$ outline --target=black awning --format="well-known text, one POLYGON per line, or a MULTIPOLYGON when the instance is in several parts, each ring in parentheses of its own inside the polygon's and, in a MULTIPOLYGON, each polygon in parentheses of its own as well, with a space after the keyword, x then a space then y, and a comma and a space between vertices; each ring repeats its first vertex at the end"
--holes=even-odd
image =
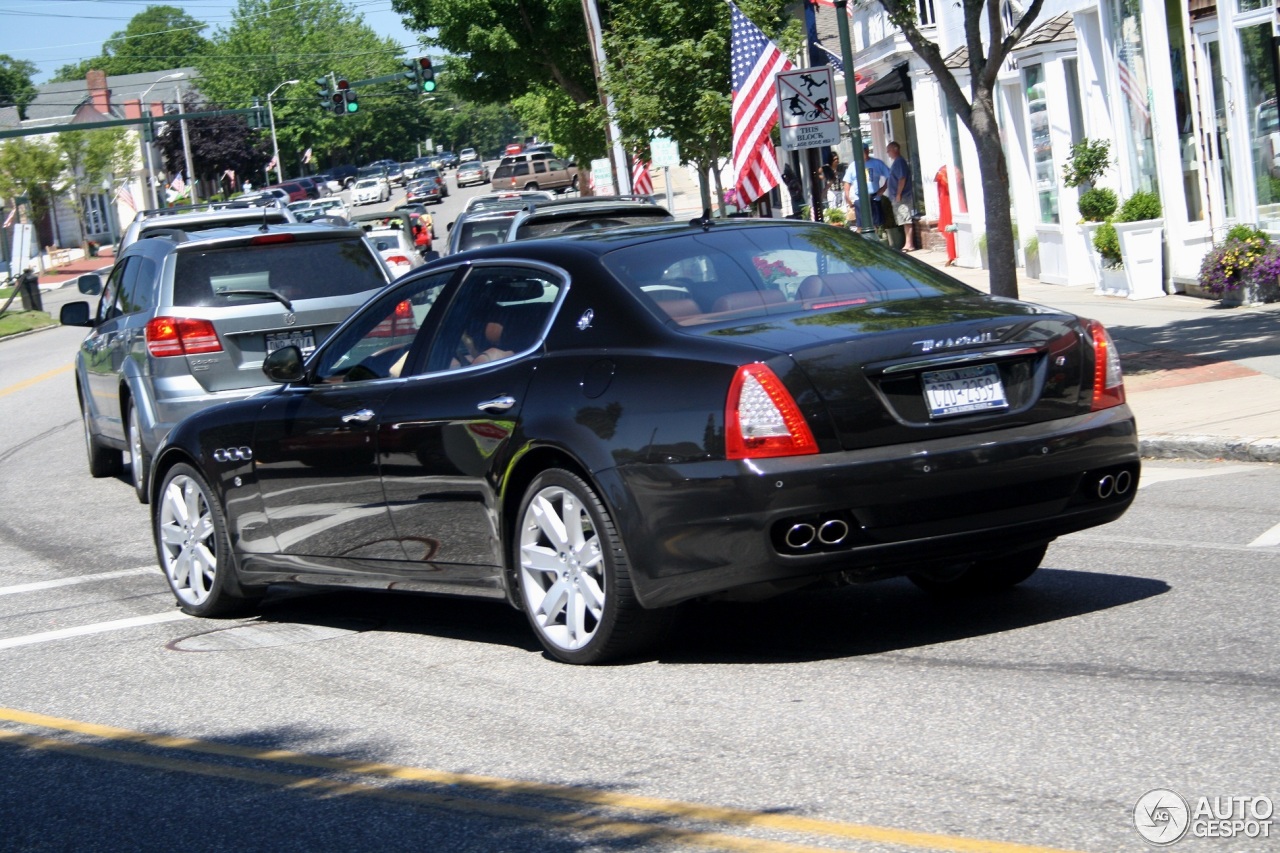
POLYGON ((860 113, 868 113, 900 108, 902 104, 913 100, 911 85, 907 71, 908 66, 906 62, 896 65, 889 73, 866 88, 858 95, 860 113))

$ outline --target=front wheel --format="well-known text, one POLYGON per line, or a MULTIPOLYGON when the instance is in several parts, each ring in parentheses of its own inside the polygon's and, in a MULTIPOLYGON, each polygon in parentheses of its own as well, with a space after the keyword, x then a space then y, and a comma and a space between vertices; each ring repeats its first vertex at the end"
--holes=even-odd
POLYGON ((670 622, 671 610, 644 610, 634 596, 626 554, 607 510, 591 487, 579 477, 562 469, 548 469, 537 476, 527 490, 521 504, 513 549, 522 606, 539 640, 550 655, 565 663, 594 664, 640 652, 658 641, 670 622))
POLYGON ((148 488, 148 481, 150 473, 150 459, 145 449, 140 426, 140 420, 136 404, 130 401, 127 423, 128 427, 128 441, 131 457, 131 471, 132 481, 136 496, 140 503, 145 504, 149 503, 148 488))
POLYGON ((153 513, 154 532, 160 564, 181 609, 188 614, 203 617, 229 615, 245 610, 251 602, 233 593, 232 558, 225 517, 204 477, 193 467, 182 462, 169 470, 157 495, 158 504, 153 513))
POLYGON ((991 592, 1014 586, 1028 579, 1039 567, 1047 550, 1048 543, 1042 543, 1035 546, 999 557, 975 562, 947 569, 911 574, 908 578, 924 591, 940 595, 962 595, 991 592))

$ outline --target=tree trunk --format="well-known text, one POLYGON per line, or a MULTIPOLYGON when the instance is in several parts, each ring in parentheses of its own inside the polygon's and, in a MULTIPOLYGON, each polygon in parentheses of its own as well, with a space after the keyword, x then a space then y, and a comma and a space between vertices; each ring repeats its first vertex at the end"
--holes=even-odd
POLYGON ((976 145, 981 171, 989 268, 989 286, 992 295, 1014 298, 1019 297, 1016 270, 1016 248, 1013 235, 1008 170, 990 93, 974 100, 972 116, 974 141, 976 145))

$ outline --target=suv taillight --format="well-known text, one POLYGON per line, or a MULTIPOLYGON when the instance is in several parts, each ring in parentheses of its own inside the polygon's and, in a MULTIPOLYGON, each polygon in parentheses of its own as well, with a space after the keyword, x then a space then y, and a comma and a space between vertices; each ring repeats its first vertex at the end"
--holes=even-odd
POLYGON ((218 352, 223 350, 212 323, 207 320, 160 316, 152 319, 146 324, 145 337, 148 351, 151 356, 166 357, 218 352))
POLYGON ((730 459, 762 458, 813 454, 818 452, 817 444, 803 416, 794 400, 773 371, 763 364, 754 363, 739 367, 730 386, 726 407, 726 456, 730 459))
POLYGON ((1085 320, 1084 324, 1094 353, 1094 371, 1091 410, 1096 411, 1125 403, 1125 394, 1120 357, 1112 339, 1101 322, 1094 320, 1085 320))

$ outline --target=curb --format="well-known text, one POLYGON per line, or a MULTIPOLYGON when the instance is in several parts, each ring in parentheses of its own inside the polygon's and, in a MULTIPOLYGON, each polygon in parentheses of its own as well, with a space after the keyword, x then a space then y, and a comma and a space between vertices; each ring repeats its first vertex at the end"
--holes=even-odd
POLYGON ((1280 463, 1280 439, 1242 438, 1219 436, 1194 436, 1157 435, 1140 439, 1140 453, 1142 457, 1158 459, 1227 460, 1257 462, 1280 463))

